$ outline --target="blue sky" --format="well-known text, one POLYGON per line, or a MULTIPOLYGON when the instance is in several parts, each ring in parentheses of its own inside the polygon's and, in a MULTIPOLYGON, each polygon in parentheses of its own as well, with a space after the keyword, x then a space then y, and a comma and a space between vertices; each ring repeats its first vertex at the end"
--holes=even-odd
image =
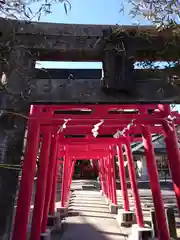
MULTIPOLYGON (((128 0, 124 1, 123 2, 125 9, 124 15, 118 11, 121 9, 121 0, 71 0, 71 7, 72 5, 71 11, 69 11, 68 15, 66 15, 64 9, 63 4, 58 4, 54 5, 53 10, 53 14, 46 16, 42 18, 42 21, 61 23, 72 23, 83 24, 81 23, 88 24, 131 24, 135 22, 128 14, 129 10, 131 9, 131 5, 128 4, 128 0)), ((147 22, 143 20, 145 25, 147 22)))

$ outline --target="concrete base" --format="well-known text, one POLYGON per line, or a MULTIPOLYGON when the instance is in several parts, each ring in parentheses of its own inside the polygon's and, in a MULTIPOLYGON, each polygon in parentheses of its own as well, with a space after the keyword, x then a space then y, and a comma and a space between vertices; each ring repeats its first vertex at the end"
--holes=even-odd
POLYGON ((122 226, 127 227, 131 227, 134 223, 135 225, 135 216, 134 212, 121 210, 119 208, 118 213, 117 218, 116 218, 119 225, 122 226))
POLYGON ((68 206, 69 208, 71 198, 69 197, 66 204, 68 209, 68 206))
POLYGON ((94 186, 97 190, 101 190, 101 187, 99 181, 98 180, 94 182, 94 186))
POLYGON ((76 195, 75 194, 75 193, 70 191, 69 196, 69 200, 76 195))
POLYGON ((118 210, 118 206, 111 203, 109 205, 109 210, 111 214, 117 214, 118 210))
POLYGON ((47 227, 54 228, 61 228, 61 220, 60 215, 58 212, 55 216, 51 215, 48 216, 47 227))
POLYGON ((112 201, 106 197, 105 199, 108 205, 113 203, 112 202, 112 201))
POLYGON ((102 190, 100 190, 101 195, 104 196, 104 194, 102 190))
POLYGON ((152 229, 148 226, 147 227, 141 228, 136 224, 132 226, 132 232, 128 239, 131 240, 152 240, 153 238, 153 233, 152 229))
POLYGON ((40 240, 51 240, 51 231, 48 229, 47 228, 46 233, 41 233, 40 236, 40 240))
POLYGON ((68 215, 68 207, 59 207, 61 208, 57 208, 57 212, 59 213, 61 219, 62 218, 69 216, 68 215))

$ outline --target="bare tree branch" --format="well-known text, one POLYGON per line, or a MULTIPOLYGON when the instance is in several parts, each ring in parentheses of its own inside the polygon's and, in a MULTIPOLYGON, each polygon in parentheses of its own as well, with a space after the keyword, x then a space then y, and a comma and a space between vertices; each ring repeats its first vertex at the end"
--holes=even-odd
POLYGON ((147 19, 151 21, 156 27, 160 29, 165 28, 169 28, 169 27, 173 28, 177 31, 180 31, 178 24, 179 22, 180 24, 180 0, 129 0, 129 2, 132 6, 132 8, 129 14, 133 17, 142 16, 147 19))
POLYGON ((0 16, 14 19, 18 19, 30 21, 34 20, 35 21, 40 21, 41 17, 44 15, 51 14, 52 12, 52 6, 55 4, 59 4, 59 3, 63 4, 66 15, 71 8, 71 4, 69 0, 0 0, 0 16))

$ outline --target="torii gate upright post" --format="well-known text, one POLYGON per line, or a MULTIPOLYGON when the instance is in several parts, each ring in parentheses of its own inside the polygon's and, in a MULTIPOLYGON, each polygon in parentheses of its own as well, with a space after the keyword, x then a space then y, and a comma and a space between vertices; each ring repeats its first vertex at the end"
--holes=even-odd
POLYGON ((56 164, 55 166, 53 180, 52 191, 50 203, 49 210, 49 214, 53 216, 55 213, 56 197, 57 188, 58 174, 58 162, 56 158, 56 164))
POLYGON ((95 160, 92 160, 92 167, 95 172, 96 169, 96 165, 95 160))
POLYGON ((107 156, 107 161, 106 159, 107 163, 107 175, 108 185, 109 203, 112 203, 112 185, 111 170, 111 165, 109 156, 107 156))
POLYGON ((100 178, 101 190, 101 191, 104 196, 105 190, 104 184, 104 180, 103 165, 103 159, 102 158, 98 160, 98 165, 100 178))
POLYGON ((119 173, 120 179, 121 193, 123 201, 123 210, 118 209, 118 213, 117 218, 118 223, 123 226, 131 226, 134 222, 135 215, 134 212, 130 211, 130 206, 129 202, 127 185, 126 180, 126 176, 124 164, 124 158, 122 148, 122 144, 118 144, 116 147, 117 154, 118 158, 119 166, 119 173))
POLYGON ((104 193, 103 194, 107 197, 108 193, 108 189, 107 191, 108 188, 107 183, 107 176, 105 166, 106 168, 105 163, 105 158, 102 158, 101 161, 102 177, 103 179, 104 193))
POLYGON ((47 129, 43 131, 42 145, 40 155, 40 163, 38 171, 36 188, 36 192, 35 197, 33 214, 31 231, 30 240, 38 240, 40 239, 41 229, 41 221, 42 223, 44 205, 46 189, 48 168, 49 161, 50 149, 52 134, 51 129, 47 128, 47 129))
POLYGON ((134 166, 133 156, 132 155, 130 143, 128 135, 126 138, 126 142, 125 146, 127 159, 129 172, 129 176, 131 185, 132 191, 133 196, 135 205, 135 209, 137 224, 140 226, 138 227, 144 228, 144 223, 142 210, 141 205, 140 198, 138 190, 138 188, 136 180, 136 174, 134 166))
POLYGON ((97 164, 98 166, 97 165, 98 171, 99 183, 100 187, 100 191, 103 192, 102 188, 103 190, 102 181, 102 172, 100 168, 100 163, 101 165, 100 160, 102 159, 98 159, 97 163, 98 162, 97 164))
POLYGON ((61 198, 60 203, 61 201, 60 205, 61 203, 61 208, 64 208, 65 206, 65 181, 66 181, 65 177, 67 169, 67 160, 68 162, 67 156, 65 153, 63 156, 63 165, 62 178, 61 193, 61 198))
POLYGON ((68 215, 68 207, 66 205, 66 199, 67 201, 66 197, 68 196, 66 196, 68 185, 68 175, 69 173, 68 168, 70 159, 67 152, 67 146, 65 146, 64 149, 63 160, 64 158, 63 165, 62 181, 61 190, 61 195, 60 204, 60 208, 57 208, 57 211, 60 212, 60 216, 62 216, 63 217, 68 215))
MULTIPOLYGON (((36 170, 36 162, 39 145, 40 133, 40 126, 39 122, 35 119, 31 119, 29 120, 28 121, 28 129, 27 142, 23 165, 22 176, 17 204, 14 227, 12 238, 12 240, 26 240, 27 238, 27 231, 29 214, 31 201, 31 198, 33 190, 34 178, 36 170)), ((35 106, 31 105, 29 116, 33 116, 37 109, 35 106)))
POLYGON ((119 165, 120 184, 121 184, 121 192, 123 200, 123 206, 125 211, 129 211, 130 209, 129 201, 128 197, 128 193, 126 181, 126 177, 124 163, 124 159, 122 149, 122 145, 119 144, 115 147, 117 148, 117 152, 119 165))
POLYGON ((104 162, 104 158, 102 158, 101 161, 102 175, 103 185, 105 197, 107 194, 107 180, 106 175, 104 162))
POLYGON ((73 177, 74 171, 76 160, 74 159, 73 158, 70 166, 70 172, 68 186, 68 192, 70 192, 71 185, 73 177))
POLYGON ((53 135, 52 138, 51 151, 49 163, 48 168, 48 177, 46 187, 46 191, 45 200, 43 216, 42 222, 42 226, 41 231, 42 233, 46 233, 46 229, 48 218, 49 209, 50 205, 52 191, 53 179, 55 169, 57 158, 58 144, 57 140, 57 136, 55 135, 53 135))
POLYGON ((58 161, 57 154, 58 156, 58 151, 57 149, 55 164, 54 172, 53 176, 51 197, 50 200, 49 209, 48 224, 47 222, 48 227, 55 227, 56 229, 60 228, 61 224, 61 220, 58 212, 56 212, 56 205, 57 191, 58 175, 58 169, 59 171, 58 165, 58 161))
POLYGON ((108 203, 111 203, 111 191, 110 187, 111 188, 110 184, 109 171, 108 157, 104 157, 103 159, 104 165, 104 172, 106 183, 105 187, 106 186, 105 190, 106 192, 105 191, 106 196, 105 194, 108 203))
POLYGON ((108 158, 109 162, 109 170, 111 186, 111 194, 112 198, 111 196, 112 203, 110 203, 109 208, 110 208, 110 212, 113 214, 117 214, 117 210, 118 208, 117 203, 117 199, 116 184, 116 180, 115 167, 114 156, 114 152, 112 147, 110 144, 109 149, 109 154, 108 158))
POLYGON ((163 123, 164 134, 164 138, 166 146, 168 157, 168 161, 171 174, 174 188, 175 193, 177 202, 177 206, 180 214, 180 152, 178 144, 178 140, 175 127, 174 124, 173 119, 171 119, 171 110, 169 105, 161 104, 157 106, 165 119, 163 123))
POLYGON ((68 155, 68 164, 66 172, 67 171, 66 179, 67 185, 65 189, 65 202, 68 206, 69 197, 70 189, 71 181, 72 181, 72 177, 74 170, 73 172, 74 168, 74 165, 72 159, 70 155, 68 155))
POLYGON ((132 227, 132 233, 133 239, 139 239, 139 236, 143 236, 145 240, 146 239, 151 239, 153 234, 152 229, 149 227, 145 227, 142 210, 139 193, 138 190, 136 179, 136 174, 134 166, 133 156, 132 154, 131 147, 130 143, 129 136, 126 136, 126 143, 125 145, 127 157, 129 172, 129 173, 131 184, 132 192, 135 204, 135 211, 136 215, 137 225, 135 223, 132 227))
POLYGON ((158 173, 155 156, 154 152, 154 148, 152 142, 151 135, 149 131, 148 127, 142 126, 143 130, 143 139, 144 147, 146 155, 146 160, 149 177, 152 195, 156 216, 156 220, 158 232, 158 239, 161 240, 168 240, 170 239, 165 213, 164 206, 161 193, 159 181, 158 173))

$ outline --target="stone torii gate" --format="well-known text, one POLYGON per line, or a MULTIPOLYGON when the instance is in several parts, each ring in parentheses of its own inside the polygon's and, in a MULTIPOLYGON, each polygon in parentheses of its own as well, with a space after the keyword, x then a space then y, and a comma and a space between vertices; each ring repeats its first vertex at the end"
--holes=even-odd
MULTIPOLYGON (((156 61, 175 61, 179 58, 178 54, 179 50, 179 38, 174 37, 171 31, 158 33, 155 28, 144 26, 140 27, 130 26, 117 26, 56 24, 19 21, 0 18, 0 73, 3 78, 0 85, 1 112, 0 119, 0 162, 4 165, 19 165, 22 155, 22 150, 24 135, 30 104, 65 104, 78 103, 85 104, 89 103, 94 104, 116 104, 160 102, 166 103, 173 102, 179 103, 180 90, 178 82, 178 71, 175 67, 167 70, 135 70, 133 64, 137 61, 151 60, 156 61), (42 61, 54 60, 52 61, 102 61, 103 65, 104 76, 101 80, 99 73, 92 80, 78 82, 76 79, 76 75, 83 77, 82 71, 76 71, 75 79, 69 77, 72 71, 64 73, 64 71, 46 71, 42 72, 35 69, 35 62, 39 60, 42 61), (36 86, 40 78, 51 79, 60 78, 59 85, 49 84, 42 89, 38 89, 36 86), (122 45, 125 46, 125 53, 122 49, 122 45), (65 83, 64 77, 69 80, 65 83), (172 45, 171 41, 177 44, 172 45), (166 44, 166 51, 163 50, 166 44)), ((11 228, 13 212, 18 181, 18 173, 2 167, 0 171, 1 182, 0 205, 0 238, 7 240, 11 228)), ((162 113, 165 118, 171 114, 166 106, 162 113)), ((149 124, 151 121, 151 116, 149 120, 144 119, 143 124, 149 124)), ((162 124, 158 117, 156 124, 162 124)), ((38 139, 38 131, 35 136, 31 138, 38 139)), ((175 142, 174 133, 170 133, 175 142)), ((170 131, 168 125, 163 127, 170 131)), ((137 121, 142 122, 137 117, 137 121)), ((124 125, 128 124, 125 120, 124 125)), ((100 140, 96 139, 96 143, 100 140)), ((172 154, 176 154, 175 150, 172 154)))

